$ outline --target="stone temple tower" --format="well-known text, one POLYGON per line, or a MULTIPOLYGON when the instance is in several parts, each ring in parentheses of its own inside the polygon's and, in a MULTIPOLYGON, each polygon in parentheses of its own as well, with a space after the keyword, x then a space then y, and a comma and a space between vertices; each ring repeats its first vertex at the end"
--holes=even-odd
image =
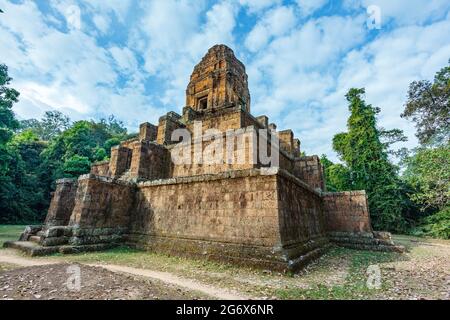
POLYGON ((216 45, 209 49, 207 53, 202 59, 200 63, 196 65, 190 79, 186 92, 186 106, 191 108, 196 111, 205 111, 221 107, 234 106, 239 106, 245 111, 250 112, 250 96, 248 88, 248 79, 243 63, 238 60, 231 49, 224 45, 216 45))
POLYGON ((367 199, 364 191, 338 192, 326 192, 323 168, 318 156, 301 156, 300 142, 289 129, 278 131, 265 115, 253 116, 250 112, 250 98, 245 67, 235 56, 231 49, 223 45, 216 45, 210 49, 193 71, 186 92, 186 102, 182 116, 172 111, 160 117, 157 125, 146 122, 142 123, 138 135, 112 148, 110 159, 93 165, 89 174, 83 175, 76 179, 64 179, 56 181, 56 189, 45 222, 40 226, 30 226, 25 229, 20 241, 6 242, 5 246, 22 249, 32 255, 100 250, 122 245, 175 255, 223 261, 276 270, 295 270, 321 255, 332 243, 347 247, 392 251, 400 250, 386 234, 373 232, 371 225, 367 199), (263 160, 270 152, 278 161, 269 164, 263 160), (186 134, 181 141, 172 134, 181 131, 186 134), (182 161, 175 161, 182 146, 182 161), (189 133, 192 138, 184 139, 189 133))

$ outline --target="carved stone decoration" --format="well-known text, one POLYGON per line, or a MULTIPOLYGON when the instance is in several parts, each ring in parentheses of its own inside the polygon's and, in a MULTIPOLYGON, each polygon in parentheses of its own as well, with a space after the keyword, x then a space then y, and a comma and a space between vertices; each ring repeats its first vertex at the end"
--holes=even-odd
POLYGON ((186 92, 186 106, 198 111, 204 111, 216 108, 231 106, 239 106, 246 111, 250 113, 250 96, 248 86, 248 78, 245 71, 245 67, 235 56, 232 50, 224 45, 216 45, 210 49, 202 59, 200 63, 196 65, 191 76, 186 92))

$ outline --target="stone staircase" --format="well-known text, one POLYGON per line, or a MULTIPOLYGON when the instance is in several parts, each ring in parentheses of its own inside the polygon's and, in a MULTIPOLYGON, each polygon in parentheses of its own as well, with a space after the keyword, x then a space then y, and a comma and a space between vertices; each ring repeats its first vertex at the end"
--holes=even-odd
POLYGON ((28 237, 28 241, 31 242, 33 242, 39 244, 41 240, 41 236, 36 235, 34 236, 32 235, 28 237))
POLYGON ((115 243, 104 243, 81 245, 72 245, 68 243, 64 236, 64 227, 53 227, 43 230, 42 226, 27 226, 18 241, 7 241, 2 245, 6 248, 10 248, 17 249, 31 256, 40 256, 58 253, 66 254, 90 251, 97 251, 110 249, 118 245, 115 243), (63 237, 62 241, 54 241, 59 240, 63 237))
POLYGON ((58 252, 58 248, 49 247, 45 247, 41 245, 42 239, 44 238, 44 234, 41 226, 27 226, 18 241, 9 241, 5 242, 3 246, 6 248, 12 248, 20 250, 25 253, 31 256, 36 256, 50 254, 58 252))

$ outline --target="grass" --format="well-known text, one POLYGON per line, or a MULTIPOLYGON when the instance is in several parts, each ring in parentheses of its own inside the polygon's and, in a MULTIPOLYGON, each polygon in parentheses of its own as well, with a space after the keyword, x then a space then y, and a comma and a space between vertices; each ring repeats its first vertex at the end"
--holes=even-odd
POLYGON ((25 227, 24 225, 0 225, 0 248, 4 247, 3 246, 3 243, 7 241, 11 241, 18 240, 20 235, 23 231, 25 227))
POLYGON ((215 261, 202 260, 166 255, 167 254, 149 252, 130 248, 123 246, 104 251, 98 252, 91 252, 69 255, 54 254, 53 257, 62 258, 69 262, 101 263, 125 265, 140 268, 147 268, 149 269, 156 268, 163 271, 173 271, 182 269, 189 270, 201 270, 207 272, 233 272, 234 269, 243 269, 243 267, 236 267, 230 264, 214 262, 215 261))
POLYGON ((381 281, 381 289, 369 289, 366 282, 368 278, 367 272, 368 266, 394 261, 401 259, 400 254, 396 253, 353 250, 342 248, 335 248, 330 251, 328 259, 333 257, 338 258, 344 257, 350 261, 348 273, 343 283, 334 285, 325 285, 320 283, 312 285, 310 288, 289 288, 276 290, 275 295, 281 299, 309 299, 322 300, 337 299, 341 300, 358 299, 369 299, 374 297, 382 291, 387 289, 391 284, 387 281, 381 281))

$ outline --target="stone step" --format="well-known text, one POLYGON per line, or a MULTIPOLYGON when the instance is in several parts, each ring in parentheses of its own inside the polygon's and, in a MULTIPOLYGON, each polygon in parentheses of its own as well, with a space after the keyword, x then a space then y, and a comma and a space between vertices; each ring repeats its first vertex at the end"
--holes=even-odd
POLYGON ((35 243, 39 243, 41 239, 41 237, 39 236, 31 236, 27 239, 30 241, 35 243))
POLYGON ((83 252, 99 251, 104 250, 108 250, 117 246, 117 244, 110 243, 90 245, 72 246, 71 245, 55 246, 46 247, 31 241, 6 241, 3 245, 3 247, 17 249, 31 256, 41 256, 48 255, 56 253, 69 254, 73 254, 83 252))
POLYGON ((34 242, 28 241, 8 241, 3 244, 3 247, 17 249, 31 256, 39 256, 53 254, 58 252, 59 248, 60 247, 44 247, 34 242))

